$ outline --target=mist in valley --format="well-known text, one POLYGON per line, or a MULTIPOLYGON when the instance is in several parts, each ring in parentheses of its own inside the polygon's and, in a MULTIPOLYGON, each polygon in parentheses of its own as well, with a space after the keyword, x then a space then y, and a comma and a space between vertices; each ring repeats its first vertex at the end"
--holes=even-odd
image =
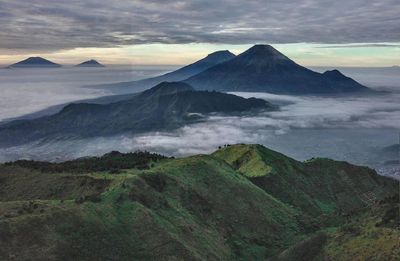
MULTIPOLYGON (((343 160, 362 165, 367 165, 378 169, 384 174, 399 175, 399 166, 384 166, 384 162, 391 159, 379 156, 382 149, 397 142, 400 128, 400 88, 393 87, 400 77, 389 68, 382 76, 378 70, 374 73, 381 76, 378 81, 369 85, 377 89, 391 91, 367 96, 349 96, 333 97, 276 95, 264 93, 232 93, 241 96, 262 98, 280 106, 278 110, 249 115, 234 116, 222 115, 208 115, 201 121, 170 132, 159 132, 143 133, 139 135, 126 134, 109 137, 101 137, 86 139, 66 139, 37 142, 16 147, 0 149, 0 162, 22 159, 29 159, 59 161, 94 155, 101 155, 113 150, 124 152, 143 150, 160 153, 170 156, 184 156, 202 153, 209 153, 226 144, 245 143, 259 143, 299 160, 304 160, 314 157, 327 157, 338 160, 343 160)), ((125 70, 114 72, 110 69, 106 74, 100 69, 92 71, 92 76, 84 74, 81 80, 72 81, 53 79, 42 84, 38 79, 25 85, 24 78, 20 79, 20 83, 7 80, 16 90, 7 90, 25 94, 19 98, 9 94, 17 102, 14 111, 12 105, 1 103, 0 114, 2 119, 19 116, 54 104, 109 94, 118 94, 111 90, 84 88, 80 86, 104 81, 102 77, 116 73, 115 79, 108 78, 109 81, 136 79, 158 73, 158 71, 133 71, 125 70), (25 92, 21 90, 25 86, 33 89, 25 92)), ((368 85, 372 69, 353 72, 356 79, 368 85)), ((2 95, 1 99, 7 100, 7 95, 2 95)), ((6 84, 2 83, 3 90, 6 84)))

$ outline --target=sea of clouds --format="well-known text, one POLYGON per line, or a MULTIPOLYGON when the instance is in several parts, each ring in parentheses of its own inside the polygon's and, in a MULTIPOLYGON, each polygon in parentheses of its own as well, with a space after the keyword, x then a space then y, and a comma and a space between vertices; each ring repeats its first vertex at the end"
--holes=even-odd
MULTIPOLYGON (((382 169, 382 173, 389 170, 383 166, 383 162, 390 159, 381 158, 380 153, 383 148, 397 142, 400 129, 400 88, 390 87, 389 91, 366 96, 352 96, 330 97, 277 95, 262 93, 233 93, 240 96, 262 98, 280 106, 278 110, 238 116, 212 115, 207 116, 204 121, 189 125, 170 132, 158 132, 144 133, 139 135, 125 134, 109 137, 100 137, 80 140, 70 139, 47 142, 37 142, 21 146, 4 149, 0 150, 0 162, 24 158, 29 159, 52 160, 64 160, 94 155, 101 155, 113 150, 124 152, 139 150, 146 150, 172 156, 182 156, 212 152, 222 145, 240 143, 259 143, 300 160, 304 160, 314 157, 327 157, 382 169)), ((392 171, 391 175, 400 175, 398 167, 394 168, 390 167, 392 171)), ((389 84, 380 85, 386 89, 389 84)))
POLYGON ((47 107, 75 101, 99 97, 114 94, 113 90, 90 88, 83 88, 83 86, 124 81, 129 81, 141 79, 165 72, 170 67, 128 66, 110 66, 103 68, 79 68, 67 66, 59 69, 52 68, 50 69, 0 69, 0 121, 21 116, 27 114, 48 108, 47 107))

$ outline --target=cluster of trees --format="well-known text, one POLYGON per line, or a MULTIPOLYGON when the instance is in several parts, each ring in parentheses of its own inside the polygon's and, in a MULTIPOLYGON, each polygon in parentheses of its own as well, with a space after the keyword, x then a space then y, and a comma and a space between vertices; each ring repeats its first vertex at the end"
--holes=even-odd
POLYGON ((159 154, 146 152, 147 151, 139 151, 131 153, 121 153, 117 151, 113 151, 100 157, 91 157, 56 163, 27 160, 20 160, 18 161, 5 163, 5 165, 12 166, 17 166, 37 170, 43 172, 57 173, 61 172, 78 173, 82 173, 104 171, 109 171, 113 173, 117 173, 122 169, 138 168, 139 169, 149 169, 150 164, 166 158, 165 156, 159 154))
POLYGON ((227 148, 225 147, 229 147, 232 145, 228 144, 224 144, 223 146, 218 146, 218 149, 227 148))

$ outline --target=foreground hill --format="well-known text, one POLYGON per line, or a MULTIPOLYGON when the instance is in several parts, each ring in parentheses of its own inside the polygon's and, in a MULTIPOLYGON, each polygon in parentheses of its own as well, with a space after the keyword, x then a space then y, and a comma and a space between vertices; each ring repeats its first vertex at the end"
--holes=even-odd
POLYGON ((191 77, 184 81, 192 85, 195 89, 204 90, 238 91, 265 92, 283 94, 325 94, 367 91, 370 89, 345 76, 336 70, 326 72, 322 74, 315 72, 297 64, 271 46, 267 45, 256 45, 234 58, 230 60, 212 67, 198 74, 191 77))
POLYGON ((378 175, 371 169, 325 159, 316 159, 305 163, 299 162, 259 145, 234 145, 221 149, 210 155, 201 155, 178 159, 166 158, 155 154, 143 153, 123 154, 114 152, 99 158, 90 158, 62 163, 53 163, 22 161, 0 165, 0 259, 33 260, 265 260, 367 260, 376 259, 393 260, 400 254, 395 242, 400 233, 396 229, 396 209, 398 201, 398 182, 378 175))
POLYGON ((9 68, 58 68, 62 66, 41 57, 30 57, 22 61, 16 63, 9 66, 9 68))
POLYGON ((76 65, 75 67, 105 67, 104 65, 99 63, 98 61, 92 59, 87 61, 86 61, 76 65))
POLYGON ((124 82, 109 84, 97 85, 91 87, 100 88, 106 88, 113 91, 118 92, 130 92, 128 93, 139 92, 148 89, 162 82, 166 81, 170 82, 181 81, 201 72, 220 63, 225 62, 235 57, 235 55, 228 51, 217 51, 200 60, 169 73, 155 77, 145 79, 136 81, 124 82))
POLYGON ((104 136, 125 133, 137 133, 149 131, 158 131, 175 129, 189 123, 202 119, 205 114, 212 113, 237 113, 263 109, 272 109, 271 105, 264 100, 253 98, 246 99, 238 96, 217 92, 195 91, 188 85, 184 83, 170 83, 164 82, 148 90, 133 96, 129 99, 107 104, 89 104, 85 103, 68 105, 59 112, 53 115, 31 120, 13 121, 0 126, 0 147, 17 145, 41 139, 104 136))

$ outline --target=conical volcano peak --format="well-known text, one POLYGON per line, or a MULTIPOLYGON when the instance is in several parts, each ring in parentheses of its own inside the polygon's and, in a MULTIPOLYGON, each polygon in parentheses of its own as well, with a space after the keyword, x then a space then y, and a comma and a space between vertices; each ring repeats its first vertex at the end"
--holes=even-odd
POLYGON ((322 74, 308 69, 298 64, 280 52, 270 45, 257 44, 230 60, 216 65, 184 81, 198 90, 240 91, 263 91, 272 93, 291 94, 356 92, 368 91, 368 88, 345 76, 338 71, 332 71, 322 74))
POLYGON ((105 66, 101 64, 97 61, 93 59, 86 61, 81 63, 75 66, 80 67, 103 67, 105 66))
POLYGON ((255 56, 261 58, 268 58, 278 60, 280 59, 285 60, 291 60, 273 47, 270 45, 257 44, 259 45, 255 45, 240 55, 247 56, 255 56))
POLYGON ((21 68, 38 67, 36 68, 44 67, 44 68, 48 67, 52 67, 56 68, 57 67, 61 67, 61 65, 57 64, 46 59, 41 57, 30 57, 26 59, 17 63, 10 65, 9 68, 21 68))

